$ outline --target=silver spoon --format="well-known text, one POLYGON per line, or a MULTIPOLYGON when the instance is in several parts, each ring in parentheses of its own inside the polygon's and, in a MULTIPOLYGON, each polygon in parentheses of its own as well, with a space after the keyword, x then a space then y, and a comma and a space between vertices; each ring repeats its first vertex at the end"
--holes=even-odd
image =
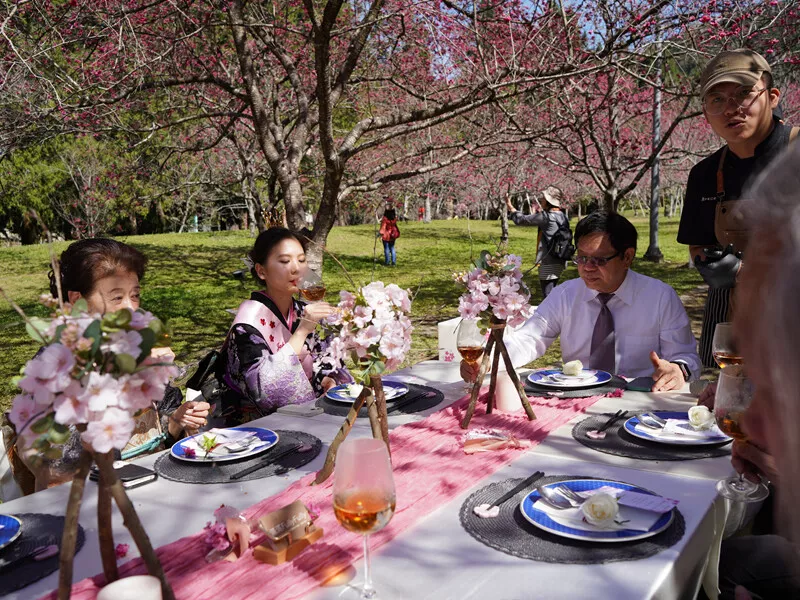
POLYGON ((543 486, 537 486, 536 489, 540 496, 540 498, 544 503, 553 508, 559 510, 564 510, 574 508, 573 504, 565 497, 554 490, 543 486))
POLYGON ((644 413, 638 416, 639 422, 644 426, 656 429, 662 429, 666 425, 666 421, 656 415, 652 413, 644 413))

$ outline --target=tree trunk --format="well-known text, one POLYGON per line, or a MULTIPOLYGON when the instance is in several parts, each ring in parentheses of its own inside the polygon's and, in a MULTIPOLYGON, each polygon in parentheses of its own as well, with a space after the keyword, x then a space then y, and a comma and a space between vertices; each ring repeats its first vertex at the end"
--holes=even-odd
POLYGON ((500 239, 501 243, 504 247, 507 245, 509 237, 508 216, 508 212, 507 207, 503 206, 500 211, 501 233, 500 239))
MULTIPOLYGON (((660 193, 660 160, 657 153, 651 167, 650 221, 649 236, 649 245, 643 257, 646 260, 657 263, 663 261, 663 254, 660 249, 658 240, 660 193)), ((658 148, 661 138, 661 61, 660 57, 655 60, 653 107, 652 136, 652 147, 654 151, 658 148)), ((656 42, 658 46, 659 32, 656 28, 656 42)))

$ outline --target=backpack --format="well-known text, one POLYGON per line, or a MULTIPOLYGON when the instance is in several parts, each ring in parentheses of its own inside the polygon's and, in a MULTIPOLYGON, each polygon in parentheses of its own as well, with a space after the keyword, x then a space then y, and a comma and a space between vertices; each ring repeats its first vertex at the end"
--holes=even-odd
MULTIPOLYGON (((543 243, 545 248, 547 248, 547 254, 555 258, 566 261, 570 260, 573 256, 576 250, 572 242, 573 237, 566 215, 564 215, 564 220, 558 220, 559 227, 556 233, 550 238, 544 237, 543 243)), ((546 213, 547 219, 550 220, 550 215, 546 213)))

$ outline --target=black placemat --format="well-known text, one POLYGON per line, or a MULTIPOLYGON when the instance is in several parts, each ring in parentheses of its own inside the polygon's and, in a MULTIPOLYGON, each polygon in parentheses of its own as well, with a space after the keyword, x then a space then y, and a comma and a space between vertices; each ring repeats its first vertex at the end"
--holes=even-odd
POLYGON ((583 398, 592 396, 608 394, 619 389, 625 389, 627 384, 626 380, 618 376, 614 376, 605 384, 594 387, 583 387, 566 389, 549 387, 531 383, 525 375, 525 390, 530 395, 563 398, 583 398))
MULTIPOLYGON (((500 507, 500 514, 494 518, 481 518, 474 514, 473 509, 477 504, 490 503, 522 481, 522 479, 510 479, 488 485, 473 493, 463 504, 460 511, 461 524, 472 537, 490 547, 516 557, 543 562, 570 564, 594 564, 645 559, 677 543, 685 534, 685 520, 677 509, 673 522, 666 530, 652 537, 637 541, 608 543, 588 542, 561 537, 537 528, 526 520, 518 507, 523 497, 532 490, 523 490, 500 507)), ((591 479, 578 476, 559 476, 555 477, 544 477, 535 483, 538 485, 573 479, 591 479)))
POLYGON ((217 463, 191 463, 174 458, 169 452, 156 459, 154 469, 160 476, 173 481, 202 484, 231 483, 231 476, 280 452, 289 447, 299 443, 308 445, 311 449, 306 452, 293 452, 280 458, 273 464, 266 466, 233 482, 256 480, 298 468, 312 461, 321 452, 322 444, 320 439, 310 434, 297 431, 275 430, 279 437, 278 443, 268 450, 256 456, 236 461, 217 463))
MULTIPOLYGON (((0 550, 0 557, 4 560, 14 560, 19 557, 27 555, 36 548, 56 544, 60 549, 65 517, 36 513, 14 514, 21 521, 22 525, 20 537, 8 546, 0 550)), ((0 570, 0 597, 27 586, 51 574, 59 569, 59 554, 39 561, 26 559, 0 570)), ((85 534, 83 529, 79 524, 76 542, 76 554, 81 550, 85 540, 85 534)))
MULTIPOLYGON (((432 387, 407 382, 410 391, 406 395, 391 401, 387 401, 387 408, 388 416, 421 412, 437 405, 444 400, 444 393, 432 387)), ((351 408, 350 404, 332 401, 323 396, 317 400, 317 406, 322 407, 325 413, 337 416, 346 416, 351 408)), ((366 405, 359 411, 358 418, 368 418, 368 411, 366 405)))
POLYGON ((638 438, 633 436, 624 429, 624 419, 608 428, 604 440, 595 440, 587 437, 586 433, 591 430, 595 430, 604 425, 614 413, 609 413, 604 415, 592 416, 577 423, 573 426, 572 433, 573 438, 585 446, 604 453, 638 459, 649 460, 663 460, 667 461, 688 460, 726 456, 730 455, 730 443, 722 445, 703 445, 681 446, 667 445, 638 438))

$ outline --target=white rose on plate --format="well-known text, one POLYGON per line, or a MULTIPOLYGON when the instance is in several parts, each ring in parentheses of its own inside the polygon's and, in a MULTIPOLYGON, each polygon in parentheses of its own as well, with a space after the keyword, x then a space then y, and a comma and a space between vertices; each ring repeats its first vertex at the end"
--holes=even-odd
POLYGON ((708 430, 714 425, 715 421, 714 415, 707 407, 700 405, 689 408, 688 415, 688 421, 692 428, 696 430, 708 430))
POLYGON ((583 363, 579 360, 573 360, 575 361, 570 361, 564 364, 562 368, 562 373, 566 375, 572 376, 576 376, 580 375, 583 369, 583 363))
POLYGON ((619 512, 619 508, 617 500, 612 496, 606 493, 601 492, 595 494, 590 497, 582 504, 581 509, 585 520, 591 524, 600 527, 607 527, 613 524, 619 512))
POLYGON ((363 389, 363 385, 359 384, 348 384, 347 389, 348 395, 353 398, 357 398, 361 393, 363 389))

